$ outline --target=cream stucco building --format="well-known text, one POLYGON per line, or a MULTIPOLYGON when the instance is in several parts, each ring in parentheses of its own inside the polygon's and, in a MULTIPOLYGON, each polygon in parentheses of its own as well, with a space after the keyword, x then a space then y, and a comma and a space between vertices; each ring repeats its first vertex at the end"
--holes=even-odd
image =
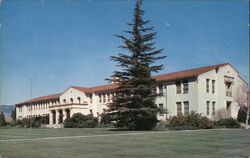
MULTIPOLYGON (((169 114, 159 114, 158 118, 163 120, 167 118, 181 113, 183 114, 187 114, 191 111, 195 111, 212 119, 215 114, 218 110, 224 109, 228 115, 235 118, 239 109, 237 101, 237 97, 242 94, 244 96, 242 89, 247 88, 247 83, 241 78, 239 73, 232 65, 225 63, 226 64, 221 64, 203 67, 166 74, 155 76, 154 77, 157 81, 158 85, 155 91, 160 94, 155 103, 161 108, 166 108, 169 114)), ((55 125, 62 124, 65 119, 71 117, 74 113, 91 114, 97 116, 107 109, 107 104, 111 102, 114 95, 114 90, 118 87, 115 83, 106 85, 88 88, 82 87, 72 86, 65 90, 64 92, 60 93, 36 98, 16 104, 16 116, 18 120, 27 117, 32 117, 49 115, 51 126, 55 125)))

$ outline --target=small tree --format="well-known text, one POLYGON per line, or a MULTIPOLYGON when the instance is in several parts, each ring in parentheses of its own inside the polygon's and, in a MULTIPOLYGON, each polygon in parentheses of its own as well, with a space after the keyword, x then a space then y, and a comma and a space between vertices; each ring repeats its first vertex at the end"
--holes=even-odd
POLYGON ((247 104, 246 108, 247 106, 247 111, 246 120, 245 125, 246 123, 246 129, 250 128, 249 127, 249 123, 248 125, 249 121, 250 115, 250 91, 248 92, 247 93, 247 103, 245 104, 247 104))
POLYGON ((127 23, 131 27, 131 31, 125 31, 129 37, 121 35, 115 35, 123 41, 123 45, 119 47, 129 52, 128 54, 118 54, 118 56, 112 56, 111 59, 117 62, 121 70, 115 71, 113 76, 111 80, 119 85, 116 91, 116 95, 113 99, 113 103, 111 103, 108 110, 114 119, 116 127, 121 128, 125 128, 131 130, 150 130, 156 125, 157 121, 157 107, 155 104, 155 100, 157 95, 153 93, 152 89, 154 89, 156 85, 156 81, 151 76, 151 72, 157 72, 163 69, 163 65, 153 65, 158 60, 166 57, 161 55, 163 49, 156 49, 154 46, 155 42, 152 41, 155 39, 156 32, 152 32, 153 27, 149 27, 145 26, 150 22, 142 18, 144 12, 141 8, 142 2, 141 0, 136 0, 136 6, 134 12, 134 18, 131 23, 127 23))
POLYGON ((6 122, 4 113, 2 112, 4 111, 1 111, 0 116, 0 126, 6 126, 6 122))
POLYGON ((12 109, 11 115, 11 119, 12 117, 13 122, 16 122, 16 109, 15 107, 13 111, 12 109))
POLYGON ((250 107, 250 91, 248 91, 247 86, 244 85, 246 84, 240 84, 237 90, 237 97, 236 95, 237 102, 241 110, 243 107, 243 109, 246 108, 246 115, 245 128, 247 129, 249 128, 248 121, 249 123, 250 107))

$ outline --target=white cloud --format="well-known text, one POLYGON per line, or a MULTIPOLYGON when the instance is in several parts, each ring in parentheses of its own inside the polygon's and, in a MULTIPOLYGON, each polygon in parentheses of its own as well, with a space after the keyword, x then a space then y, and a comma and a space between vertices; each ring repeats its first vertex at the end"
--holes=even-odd
POLYGON ((170 25, 170 23, 166 22, 165 21, 165 25, 169 27, 170 25))

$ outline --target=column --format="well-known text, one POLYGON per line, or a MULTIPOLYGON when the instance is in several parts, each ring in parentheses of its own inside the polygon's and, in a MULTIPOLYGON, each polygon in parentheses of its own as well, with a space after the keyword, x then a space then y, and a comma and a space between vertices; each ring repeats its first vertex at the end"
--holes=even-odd
POLYGON ((67 113, 66 109, 62 109, 63 117, 63 123, 66 118, 67 120, 67 113))
POLYGON ((53 113, 51 109, 49 112, 49 124, 52 125, 53 123, 53 113))
POLYGON ((55 110, 56 120, 56 124, 59 124, 59 114, 60 116, 59 110, 55 110))

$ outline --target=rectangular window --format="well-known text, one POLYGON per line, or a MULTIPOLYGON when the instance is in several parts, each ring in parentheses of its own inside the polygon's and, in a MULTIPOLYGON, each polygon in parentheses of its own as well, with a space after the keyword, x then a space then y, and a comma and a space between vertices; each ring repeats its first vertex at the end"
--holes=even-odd
POLYGON ((163 111, 164 107, 163 109, 163 104, 158 104, 159 108, 159 115, 162 116, 163 116, 163 111))
POLYGON ((226 90, 226 96, 231 97, 232 97, 232 82, 225 82, 226 90))
POLYGON ((101 95, 99 93, 99 103, 103 102, 102 101, 101 95))
POLYGON ((210 107, 209 108, 210 104, 210 101, 207 101, 207 115, 209 115, 210 107))
POLYGON ((107 99, 108 97, 107 101, 110 102, 110 94, 107 94, 107 99))
POLYGON ((152 90, 153 95, 154 94, 157 94, 157 90, 155 86, 152 90))
POLYGON ((181 83, 182 82, 178 81, 176 83, 176 92, 177 94, 181 94, 181 83))
POLYGON ((177 115, 181 115, 182 113, 182 109, 181 102, 178 102, 176 103, 177 107, 177 115))
POLYGON ((159 95, 162 96, 163 96, 163 85, 161 83, 159 86, 159 95))
POLYGON ((92 94, 88 97, 90 97, 90 102, 92 105, 92 94))
POLYGON ((212 115, 215 115, 215 102, 212 102, 212 115))
POLYGON ((209 79, 206 79, 206 92, 209 93, 209 79))
POLYGON ((184 115, 188 115, 189 113, 189 102, 187 101, 188 102, 184 102, 184 115))
POLYGON ((103 112, 104 113, 108 112, 107 111, 104 107, 103 112))
POLYGON ((214 95, 215 91, 215 80, 212 80, 212 92, 214 95))
POLYGON ((186 94, 188 93, 189 89, 188 81, 186 80, 184 81, 183 82, 183 93, 186 94))
POLYGON ((106 94, 103 94, 103 102, 106 102, 106 94))

